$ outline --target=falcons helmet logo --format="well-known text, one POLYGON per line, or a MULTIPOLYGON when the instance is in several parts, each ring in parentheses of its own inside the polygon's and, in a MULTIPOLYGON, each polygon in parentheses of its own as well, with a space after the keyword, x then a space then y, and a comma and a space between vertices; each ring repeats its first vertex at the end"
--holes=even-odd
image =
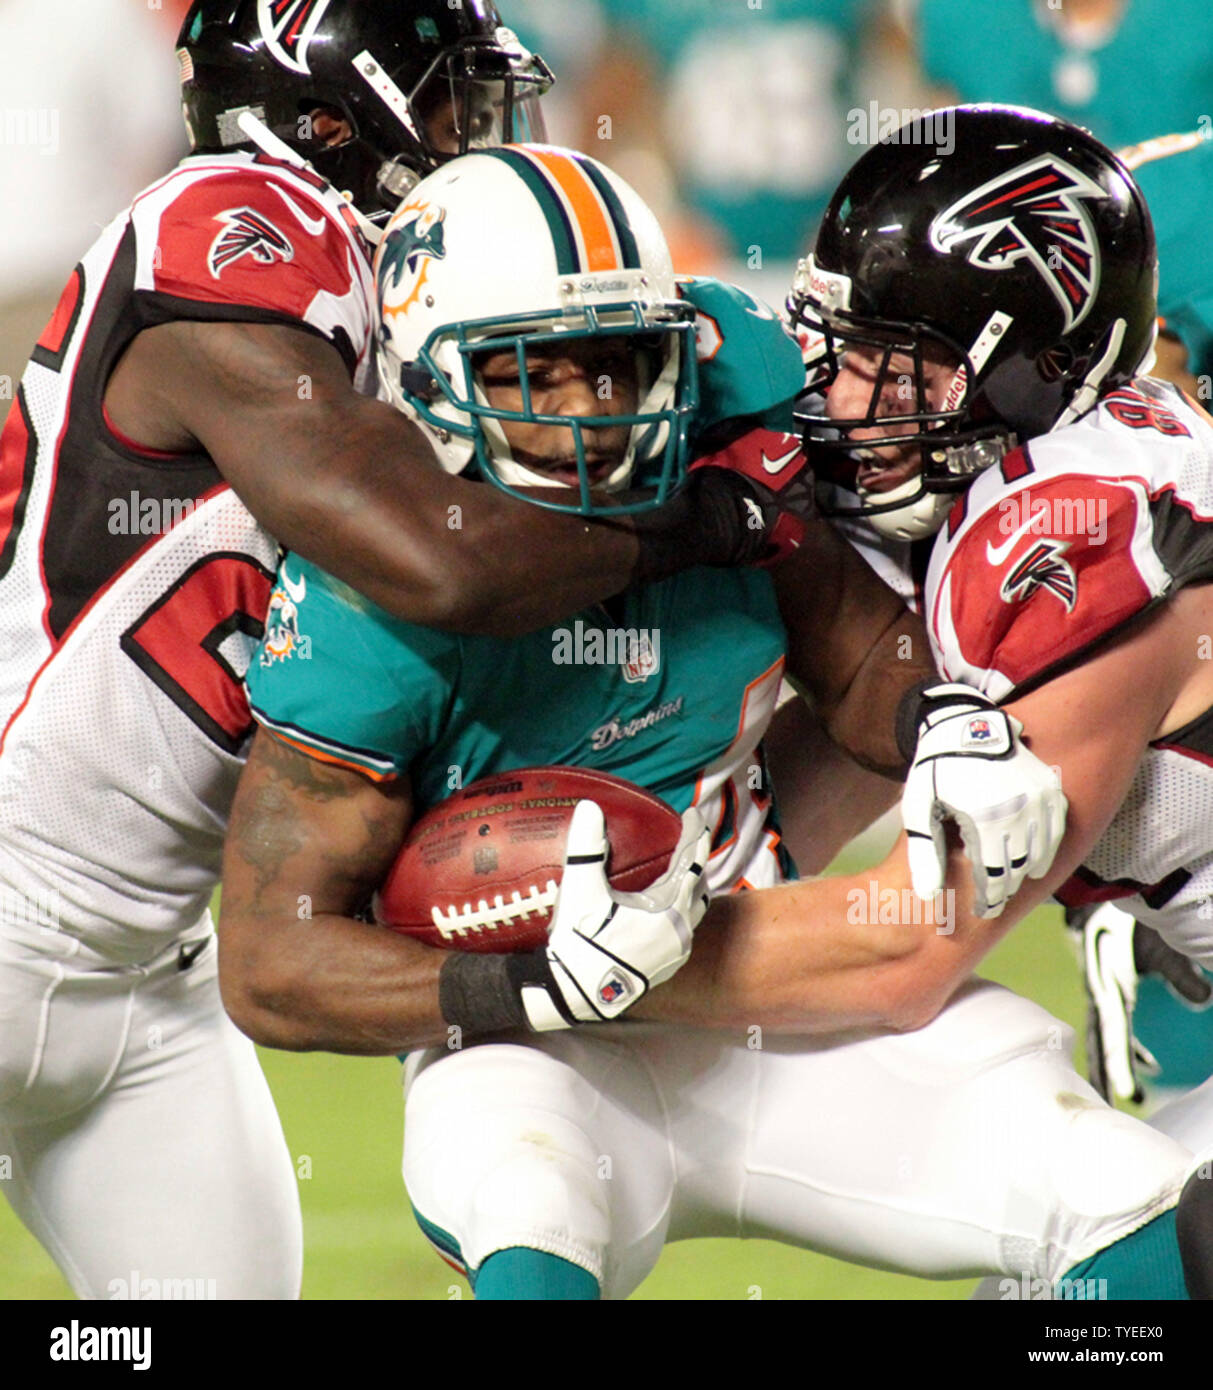
POLYGON ((310 75, 307 59, 309 45, 331 0, 258 0, 257 9, 258 25, 269 55, 281 65, 296 73, 310 75))
POLYGON ((208 254, 208 267, 212 278, 218 279, 228 265, 246 255, 250 255, 262 265, 270 265, 276 256, 286 263, 294 259, 294 249, 290 241, 265 216, 246 206, 218 213, 215 219, 225 225, 213 243, 208 254))
POLYGON ((1099 185, 1061 159, 1049 154, 1006 172, 958 200, 936 217, 930 228, 930 242, 936 250, 947 253, 971 241, 967 261, 982 270, 1004 271, 1025 258, 1031 262, 1057 301, 1064 318, 1064 332, 1069 333, 1088 314, 1098 292, 1100 269, 1098 245, 1084 199, 1105 199, 1108 195, 1099 185))
POLYGON ((1043 588, 1061 600, 1068 612, 1073 612, 1076 602, 1076 575, 1070 564, 1061 558, 1069 546, 1067 542, 1046 539, 1037 543, 1014 566, 1000 587, 1000 598, 1007 603, 1027 599, 1039 588, 1043 588))

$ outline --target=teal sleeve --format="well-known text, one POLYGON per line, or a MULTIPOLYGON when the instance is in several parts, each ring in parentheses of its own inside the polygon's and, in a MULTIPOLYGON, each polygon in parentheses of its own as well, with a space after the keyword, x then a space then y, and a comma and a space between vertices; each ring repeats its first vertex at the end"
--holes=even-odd
POLYGON ((246 678, 250 704, 258 722, 283 739, 321 759, 356 769, 379 781, 404 773, 416 756, 435 741, 444 723, 460 660, 459 638, 419 628, 393 618, 312 564, 289 554, 279 567, 264 636, 251 661, 246 678))
POLYGON ((782 429, 790 418, 790 404, 803 388, 805 373, 799 345, 772 308, 751 296, 741 288, 707 277, 693 277, 678 281, 680 294, 698 310, 700 406, 694 432, 698 436, 724 421, 755 417, 770 427, 782 429))

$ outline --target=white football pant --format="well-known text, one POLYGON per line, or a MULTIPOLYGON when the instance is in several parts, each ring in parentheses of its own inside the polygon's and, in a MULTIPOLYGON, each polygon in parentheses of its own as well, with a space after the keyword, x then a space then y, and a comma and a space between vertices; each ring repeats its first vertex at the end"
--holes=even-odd
POLYGON ((205 945, 188 969, 179 968, 179 940, 143 965, 117 965, 65 933, 7 924, 0 929, 0 1158, 0 1189, 81 1298, 170 1298, 273 1299, 298 1297, 302 1260, 302 1236, 297 1185, 282 1130, 252 1044, 229 1021, 220 1002, 213 926, 208 915, 183 937, 187 954, 202 940, 205 945))
POLYGON ((607 1298, 624 1298, 647 1276, 667 1241, 700 1236, 768 1237, 873 1266, 941 1279, 1000 1272, 1057 1281, 1070 1267, 1173 1206, 1193 1160, 1183 1145, 1107 1107, 1070 1066, 1072 1033, 1037 1005, 995 985, 975 980, 928 1026, 916 1032, 813 1040, 623 1023, 416 1055, 406 1065, 405 1179, 413 1204, 427 1222, 452 1238, 472 1270, 496 1250, 522 1245, 556 1254, 594 1274, 607 1298))

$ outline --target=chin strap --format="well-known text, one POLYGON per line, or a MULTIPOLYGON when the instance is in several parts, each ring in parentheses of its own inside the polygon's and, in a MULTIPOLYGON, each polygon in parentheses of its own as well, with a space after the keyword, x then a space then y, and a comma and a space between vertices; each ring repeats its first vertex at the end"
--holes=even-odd
MULTIPOLYGON (((278 137, 250 111, 240 113, 237 123, 242 132, 266 155, 305 170, 319 178, 323 178, 312 164, 278 137)), ((345 204, 362 234, 372 246, 378 246, 383 236, 383 230, 377 226, 326 179, 328 185, 345 204)))
POLYGON ((1119 317, 1113 325, 1106 350, 1090 369, 1082 383, 1058 418, 1053 428, 1058 429, 1076 420, 1090 411, 1097 401, 1105 378, 1119 356, 1127 328, 1127 321, 1119 317))

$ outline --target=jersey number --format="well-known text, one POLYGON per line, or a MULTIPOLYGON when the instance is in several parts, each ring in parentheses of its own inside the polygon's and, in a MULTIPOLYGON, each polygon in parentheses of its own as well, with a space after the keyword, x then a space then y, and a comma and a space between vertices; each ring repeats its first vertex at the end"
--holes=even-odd
POLYGON ((242 553, 220 553, 206 556, 189 569, 172 588, 153 603, 122 636, 121 647, 153 682, 214 742, 230 754, 238 755, 253 726, 242 680, 220 649, 225 640, 238 632, 255 641, 261 637, 273 582, 273 574, 242 553))

